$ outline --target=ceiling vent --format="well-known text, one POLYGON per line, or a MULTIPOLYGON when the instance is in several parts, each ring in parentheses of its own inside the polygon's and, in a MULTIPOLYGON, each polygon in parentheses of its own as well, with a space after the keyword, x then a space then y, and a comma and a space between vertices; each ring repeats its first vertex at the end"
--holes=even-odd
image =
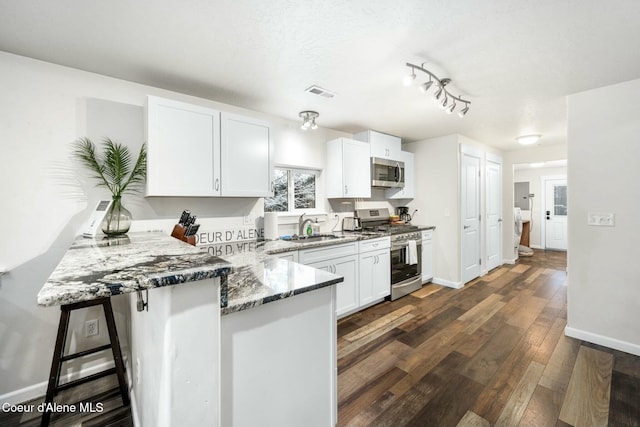
POLYGON ((333 98, 336 94, 332 92, 315 85, 314 85, 304 90, 306 92, 317 95, 327 98, 333 98))

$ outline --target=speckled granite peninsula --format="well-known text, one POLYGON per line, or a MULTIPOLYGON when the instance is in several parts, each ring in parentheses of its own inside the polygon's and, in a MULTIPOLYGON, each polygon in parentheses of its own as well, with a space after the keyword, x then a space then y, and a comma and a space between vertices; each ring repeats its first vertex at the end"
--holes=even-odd
POLYGON ((229 262, 186 244, 162 233, 131 233, 124 237, 97 240, 78 237, 74 242, 52 274, 38 294, 37 303, 44 306, 62 305, 148 289, 202 280, 208 278, 225 276, 232 270, 229 262))

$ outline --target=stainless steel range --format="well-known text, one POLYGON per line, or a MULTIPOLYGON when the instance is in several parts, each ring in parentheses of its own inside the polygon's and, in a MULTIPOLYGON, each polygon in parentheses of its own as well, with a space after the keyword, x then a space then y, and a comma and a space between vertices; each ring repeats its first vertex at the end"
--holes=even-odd
POLYGON ((378 209, 357 209, 356 214, 360 220, 363 233, 372 232, 389 232, 391 236, 391 300, 397 299, 421 288, 422 284, 421 254, 422 244, 421 232, 417 226, 406 224, 391 224, 387 207, 378 209))

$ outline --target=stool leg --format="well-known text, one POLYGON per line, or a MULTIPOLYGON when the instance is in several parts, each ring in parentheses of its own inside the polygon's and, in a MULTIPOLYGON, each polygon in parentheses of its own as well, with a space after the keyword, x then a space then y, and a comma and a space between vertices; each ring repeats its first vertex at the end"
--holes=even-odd
POLYGON ((127 384, 125 374, 125 369, 118 337, 110 299, 108 297, 103 304, 104 312, 110 339, 115 366, 120 388, 123 404, 124 406, 128 406, 130 402, 127 384))
MULTIPOLYGON (((54 352, 53 355, 52 362, 45 401, 45 406, 48 404, 53 402, 55 391, 59 383, 62 365, 62 361, 68 328, 70 312, 61 306, 61 314, 54 352)), ((42 415, 41 422, 41 426, 48 426, 50 421, 51 412, 45 409, 42 415)))

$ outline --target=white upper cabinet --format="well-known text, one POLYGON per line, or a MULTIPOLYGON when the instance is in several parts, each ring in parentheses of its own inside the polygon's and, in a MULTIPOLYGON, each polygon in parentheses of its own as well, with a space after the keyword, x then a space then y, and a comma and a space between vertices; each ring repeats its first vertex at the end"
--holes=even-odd
POLYGON ((405 183, 403 188, 395 188, 387 189, 385 192, 387 199, 411 199, 415 197, 415 181, 414 154, 410 152, 400 151, 399 156, 395 159, 404 162, 405 183))
POLYGON ((371 130, 367 130, 354 135, 354 139, 370 143, 370 156, 395 160, 398 160, 401 150, 401 139, 398 137, 371 130))
POLYGON ((149 96, 147 104, 147 147, 148 151, 146 189, 146 196, 220 196, 220 113, 216 110, 175 101, 149 96))
POLYGON ((341 138, 327 142, 327 163, 326 168, 327 198, 371 198, 371 177, 369 148, 369 144, 345 138, 341 138))
POLYGON ((272 196, 271 186, 272 178, 270 134, 269 124, 263 121, 222 112, 221 117, 221 195, 226 196, 251 197, 267 197, 272 196))
POLYGON ((149 96, 147 103, 147 141, 148 151, 146 196, 178 196, 201 197, 221 196, 238 197, 261 197, 270 196, 272 178, 271 131, 268 123, 250 118, 221 112, 208 108, 157 97, 149 96))

